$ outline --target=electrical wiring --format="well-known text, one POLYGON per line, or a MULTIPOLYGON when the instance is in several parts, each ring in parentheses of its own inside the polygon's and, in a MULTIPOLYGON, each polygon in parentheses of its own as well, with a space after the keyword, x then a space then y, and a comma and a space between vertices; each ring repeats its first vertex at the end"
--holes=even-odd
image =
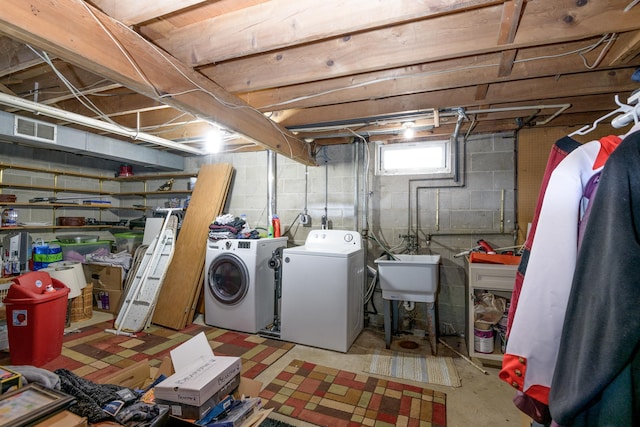
POLYGON ((463 67, 449 70, 433 71, 407 75, 391 76, 383 78, 379 78, 359 83, 346 86, 295 98, 285 101, 264 106, 262 108, 278 107, 297 102, 319 97, 346 90, 348 90, 379 83, 387 81, 430 76, 452 73, 455 72, 486 68, 496 67, 500 65, 499 63, 491 64, 487 64, 463 67))
MULTIPOLYGON (((303 101, 338 92, 348 90, 392 80, 397 80, 433 76, 448 74, 464 71, 475 70, 485 68, 499 67, 501 63, 486 64, 455 68, 437 71, 427 71, 415 74, 392 76, 374 79, 359 83, 345 86, 291 99, 291 100, 284 101, 263 106, 262 108, 268 108, 285 106, 297 102, 303 101)), ((556 55, 548 55, 516 60, 513 63, 522 63, 544 59, 548 59, 567 56, 575 54, 582 55, 594 49, 606 41, 609 46, 613 41, 607 33, 597 42, 585 47, 568 52, 561 53, 556 55)), ((598 65, 589 66, 585 61, 586 68, 593 68, 598 65)), ((608 47, 605 48, 605 54, 608 47)), ((602 59, 600 57, 597 62, 602 59)))
MULTIPOLYGON (((222 99, 215 94, 203 87, 186 74, 172 61, 168 58, 164 52, 151 43, 147 44, 176 71, 190 83, 196 87, 194 89, 168 94, 160 94, 156 87, 138 66, 133 57, 127 53, 119 41, 104 25, 87 4, 81 2, 90 15, 121 52, 137 73, 155 94, 160 99, 170 97, 174 97, 193 92, 201 92, 206 94, 225 107, 235 109, 248 109, 264 116, 259 110, 247 104, 235 104, 222 99)), ((289 150, 290 157, 293 158, 293 148, 289 140, 292 139, 306 146, 311 158, 310 144, 300 139, 288 135, 274 122, 268 119, 268 123, 282 136, 289 150)), ((115 23, 142 40, 146 41, 137 33, 118 21, 115 23)))
MULTIPOLYGON (((101 22, 88 5, 82 3, 102 29, 124 55, 134 68, 138 74, 149 86, 154 92, 159 99, 170 97, 174 97, 193 92, 201 92, 209 96, 225 107, 235 109, 247 109, 264 116, 260 110, 247 104, 235 104, 222 99, 212 92, 203 87, 185 73, 172 61, 168 58, 164 52, 154 45, 149 43, 148 45, 176 71, 196 88, 180 92, 165 94, 160 94, 157 89, 153 84, 142 72, 133 59, 126 51, 117 39, 101 22)), ((292 139, 306 146, 310 157, 312 157, 311 146, 303 140, 293 137, 282 131, 278 124, 268 118, 268 122, 277 132, 281 134, 289 150, 289 156, 293 159, 293 148, 289 140, 292 139)), ((147 41, 137 33, 118 21, 115 22, 123 28, 142 40, 147 41)))
MULTIPOLYGON (((91 85, 81 89, 76 87, 55 65, 46 52, 39 52, 28 44, 27 47, 31 50, 47 64, 61 81, 67 88, 74 98, 78 100, 82 105, 92 112, 98 117, 105 121, 126 131, 131 131, 131 129, 122 125, 115 121, 108 115, 101 111, 85 94, 86 90, 97 85, 101 82, 107 82, 107 80, 102 80, 91 85)), ((161 124, 150 126, 137 128, 136 132, 146 132, 150 134, 159 135, 166 132, 171 132, 187 125, 188 123, 175 126, 170 129, 166 129, 161 132, 147 132, 155 129, 165 128, 174 121, 189 114, 182 111, 179 115, 161 124)), ((102 96, 115 96, 105 94, 102 96)), ((91 94, 94 96, 99 94, 91 94)))
POLYGON ((587 53, 588 51, 579 54, 583 60, 585 67, 589 69, 593 69, 597 67, 600 63, 605 55, 608 51, 611 45, 617 38, 617 34, 613 33, 608 39, 606 45, 605 45, 593 64, 589 65, 587 60, 584 56, 584 53, 587 53))
POLYGON ((59 71, 46 52, 39 52, 29 45, 26 46, 31 50, 46 63, 69 90, 71 93, 83 106, 91 111, 98 116, 102 118, 106 121, 125 130, 129 130, 127 128, 119 124, 111 119, 106 115, 77 88, 59 71))
MULTIPOLYGON (((112 32, 101 20, 89 5, 82 3, 89 14, 115 45, 145 83, 159 99, 165 99, 171 97, 177 97, 195 92, 202 92, 213 98, 224 107, 232 109, 248 109, 267 118, 270 126, 280 134, 285 144, 284 149, 288 151, 290 157, 294 159, 294 152, 292 141, 303 144, 309 156, 313 157, 313 145, 283 130, 279 124, 269 119, 258 109, 245 103, 234 102, 228 98, 224 99, 201 85, 194 76, 189 76, 176 60, 156 46, 150 43, 146 44, 153 50, 194 87, 189 89, 172 93, 165 93, 158 89, 152 80, 137 63, 136 58, 131 54, 127 50, 119 40, 116 33, 112 32)), ((316 93, 266 105, 260 108, 283 107, 301 101, 351 89, 354 89, 387 81, 455 73, 486 68, 495 68, 501 64, 497 61, 487 64, 482 64, 459 67, 447 70, 430 71, 409 75, 396 75, 377 78, 337 88, 330 89, 316 93)), ((551 56, 543 56, 517 60, 513 63, 520 63, 542 59, 578 54, 582 57, 585 68, 594 68, 598 65, 611 44, 615 39, 616 34, 604 36, 597 42, 583 48, 551 56), (605 44, 602 52, 593 64, 589 64, 584 55, 594 49, 605 44)), ((132 29, 119 22, 115 21, 115 25, 119 25, 126 31, 143 40, 143 37, 132 29)))
MULTIPOLYGON (((366 306, 371 299, 373 297, 378 280, 378 271, 370 266, 367 266, 368 274, 372 275, 373 277, 365 293, 363 301, 363 305, 366 306)), ((375 305, 374 308, 375 310, 375 305)))
MULTIPOLYGON (((349 128, 347 128, 348 131, 361 140, 364 145, 364 152, 365 156, 364 161, 363 186, 364 192, 363 197, 365 198, 369 197, 369 180, 370 154, 368 142, 366 138, 349 128)), ((363 229, 369 230, 368 211, 368 203, 369 202, 365 203, 365 207, 363 215, 364 222, 363 223, 363 229)))
MULTIPOLYGON (((91 8, 84 2, 81 3, 90 15, 100 27, 104 32, 113 42, 116 47, 120 50, 123 55, 134 69, 139 76, 146 82, 149 87, 157 96, 161 96, 157 89, 142 71, 134 60, 123 47, 121 43, 117 39, 106 27, 95 14, 91 8)), ((136 35, 138 33, 132 32, 136 35)))
MULTIPOLYGON (((524 59, 514 60, 514 64, 519 63, 529 62, 544 59, 549 59, 562 57, 577 54, 582 57, 584 63, 584 59, 583 55, 593 50, 605 42, 610 44, 612 41, 608 34, 604 34, 600 40, 590 45, 572 51, 560 53, 555 55, 547 55, 529 58, 524 59)), ((617 36, 614 32, 613 37, 617 36)), ((585 66, 589 67, 585 62, 585 66)))

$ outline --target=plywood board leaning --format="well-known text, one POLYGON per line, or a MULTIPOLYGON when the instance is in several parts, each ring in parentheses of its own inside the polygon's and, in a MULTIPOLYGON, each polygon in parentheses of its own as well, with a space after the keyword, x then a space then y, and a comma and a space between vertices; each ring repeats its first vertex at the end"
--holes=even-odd
POLYGON ((201 288, 201 276, 204 265, 209 226, 216 216, 221 214, 225 204, 233 172, 232 166, 228 164, 211 164, 201 166, 197 179, 197 183, 194 189, 176 241, 175 252, 165 278, 159 297, 152 320, 154 324, 177 330, 182 329, 192 322, 192 308, 201 288))

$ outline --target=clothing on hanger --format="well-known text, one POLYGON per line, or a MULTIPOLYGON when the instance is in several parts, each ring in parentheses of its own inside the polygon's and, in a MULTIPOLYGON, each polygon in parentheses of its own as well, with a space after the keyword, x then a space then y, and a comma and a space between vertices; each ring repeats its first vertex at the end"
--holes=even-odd
POLYGON ((592 212, 586 227, 582 246, 577 261, 570 294, 568 299, 555 370, 552 380, 549 402, 552 419, 562 425, 581 426, 596 426, 601 425, 624 426, 638 425, 640 418, 640 318, 638 314, 640 263, 640 131, 625 137, 618 148, 611 154, 602 173, 598 190, 594 199, 592 212))
POLYGON ((569 153, 581 145, 579 142, 567 136, 565 136, 554 143, 551 148, 544 173, 532 222, 523 247, 522 258, 517 271, 508 314, 507 332, 506 335, 508 337, 515 312, 518 304, 519 296, 527 266, 528 260, 536 230, 540 211, 544 195, 552 172, 569 153))
POLYGON ((587 183, 599 169, 594 171, 593 166, 604 144, 599 141, 593 141, 576 148, 553 170, 547 186, 540 211, 537 228, 533 241, 516 310, 513 319, 499 377, 542 404, 548 404, 548 396, 556 360, 563 320, 577 255, 578 230, 581 201, 587 183))

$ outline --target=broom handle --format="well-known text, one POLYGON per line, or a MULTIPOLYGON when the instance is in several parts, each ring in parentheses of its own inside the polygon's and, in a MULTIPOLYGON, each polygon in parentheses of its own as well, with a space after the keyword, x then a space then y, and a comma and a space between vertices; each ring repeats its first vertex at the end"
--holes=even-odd
POLYGON ((448 344, 441 338, 439 338, 439 342, 452 351, 458 355, 469 363, 474 367, 482 372, 486 375, 490 374, 489 373, 489 372, 485 370, 480 366, 467 357, 462 354, 453 348, 448 344))

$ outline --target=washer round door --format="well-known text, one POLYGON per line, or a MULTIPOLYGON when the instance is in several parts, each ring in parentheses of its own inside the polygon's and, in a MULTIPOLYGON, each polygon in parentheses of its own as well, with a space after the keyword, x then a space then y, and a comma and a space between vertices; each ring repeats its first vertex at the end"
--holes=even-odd
POLYGON ((249 275, 248 270, 244 262, 236 255, 230 253, 226 253, 215 258, 211 264, 208 271, 208 286, 210 291, 217 301, 226 305, 234 305, 242 301, 248 292, 249 282, 249 275))

